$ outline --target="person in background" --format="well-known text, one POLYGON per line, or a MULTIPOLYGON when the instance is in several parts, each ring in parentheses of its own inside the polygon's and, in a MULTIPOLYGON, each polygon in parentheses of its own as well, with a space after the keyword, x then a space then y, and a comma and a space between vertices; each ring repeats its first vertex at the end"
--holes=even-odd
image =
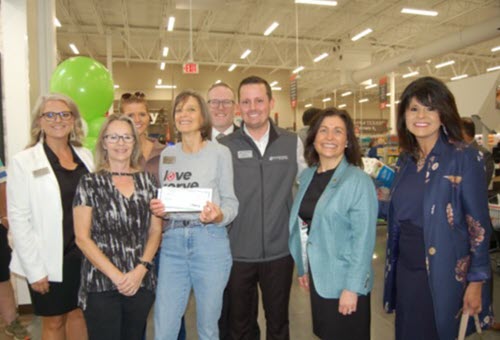
POLYGON ((369 149, 367 155, 367 157, 372 158, 381 159, 381 156, 378 155, 378 149, 383 147, 383 143, 382 139, 377 139, 373 138, 370 142, 369 145, 369 149))
POLYGON ((297 267, 299 278, 299 285, 310 292, 311 308, 314 334, 322 339, 370 339, 370 294, 373 284, 372 258, 375 242, 378 203, 374 185, 370 177, 359 168, 362 164, 360 147, 354 132, 354 124, 346 111, 329 108, 319 112, 312 121, 305 145, 305 157, 309 166, 301 175, 299 189, 290 214, 290 232, 289 247, 297 267), (305 227, 307 231, 308 237, 306 243, 302 234, 305 227))
POLYGON ((241 128, 219 142, 229 147, 233 159, 235 192, 240 204, 238 214, 229 231, 231 249, 234 261, 228 286, 229 294, 231 339, 246 339, 252 336, 256 322, 254 309, 255 291, 258 284, 261 288, 266 320, 266 338, 271 339, 289 339, 289 321, 288 310, 293 271, 293 261, 288 248, 288 222, 292 201, 292 188, 297 176, 306 166, 303 157, 303 145, 296 134, 277 127, 269 117, 274 105, 271 87, 267 81, 257 76, 250 76, 241 81, 238 90, 240 108, 243 120, 241 128))
POLYGON ((309 108, 303 113, 302 118, 303 126, 297 133, 303 144, 305 144, 310 125, 312 120, 315 116, 317 113, 321 111, 319 108, 318 108, 313 107, 309 108))
POLYGON ((73 203, 75 220, 74 226, 77 244, 85 256, 81 273, 82 281, 79 293, 79 303, 83 310, 88 328, 90 340, 107 339, 141 340, 143 336, 148 314, 154 301, 156 280, 152 262, 161 238, 161 220, 150 213, 149 201, 156 196, 157 187, 155 179, 151 174, 143 171, 138 162, 140 154, 139 136, 131 119, 122 115, 110 115, 102 126, 96 145, 96 172, 83 176, 77 188, 73 203))
POLYGON ((231 223, 238 211, 238 201, 234 193, 232 164, 229 150, 223 145, 210 141, 212 127, 208 108, 203 98, 194 91, 186 90, 176 96, 173 107, 173 116, 181 141, 174 146, 166 148, 161 154, 160 169, 163 191, 170 187, 211 189, 212 193, 211 201, 207 202, 201 212, 171 212, 165 215, 165 207, 160 199, 151 200, 151 209, 155 215, 166 218, 166 228, 163 237, 160 259, 160 268, 154 319, 155 323, 155 340, 171 340, 176 339, 182 315, 185 311, 192 288, 196 299, 196 313, 198 336, 200 340, 219 340, 218 321, 221 313, 223 294, 230 272, 232 260, 226 226, 231 223))
POLYGON ((494 162, 492 157, 492 153, 486 148, 478 144, 475 138, 476 132, 474 123, 472 119, 468 118, 462 118, 462 134, 464 141, 472 147, 481 152, 484 160, 485 166, 487 187, 489 187, 494 171, 494 162))
POLYGON ((225 136, 230 134, 240 128, 234 124, 234 118, 236 107, 234 91, 227 83, 220 82, 212 85, 207 92, 207 101, 212 122, 212 135, 211 140, 216 142, 225 136))
POLYGON ((12 251, 9 245, 7 236, 9 224, 7 215, 6 194, 6 186, 7 174, 2 161, 0 159, 0 315, 5 323, 5 334, 12 336, 16 339, 25 340, 32 338, 24 325, 20 321, 17 315, 15 298, 13 288, 10 279, 10 274, 9 267, 12 251))
POLYGON ((42 339, 87 339, 87 333, 85 321, 77 302, 82 254, 76 245, 73 224, 72 202, 78 182, 82 176, 93 169, 93 161, 90 151, 80 146, 83 137, 82 120, 76 104, 68 97, 60 94, 50 94, 39 98, 32 113, 31 130, 31 141, 27 148, 14 156, 11 162, 7 193, 8 211, 10 230, 13 237, 13 256, 11 264, 11 271, 27 278, 29 291, 35 315, 42 316, 42 339))
MULTIPOLYGON (((387 312, 396 311, 396 340, 433 340, 456 339, 459 330, 460 314, 478 315, 481 326, 485 328, 492 322, 491 301, 489 289, 490 261, 488 250, 491 230, 489 217, 484 162, 479 152, 463 143, 461 122, 453 95, 443 82, 433 77, 424 77, 414 81, 408 85, 401 96, 397 114, 397 131, 402 152, 396 166, 396 174, 388 201, 380 204, 380 215, 388 217, 388 227, 384 295, 384 306, 387 312)), ((473 318, 469 318, 468 334, 475 330, 473 318)))

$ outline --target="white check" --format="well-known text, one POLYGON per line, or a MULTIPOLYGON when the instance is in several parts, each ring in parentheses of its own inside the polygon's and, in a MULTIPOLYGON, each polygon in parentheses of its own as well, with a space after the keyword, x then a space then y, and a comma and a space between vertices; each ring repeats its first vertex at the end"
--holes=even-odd
POLYGON ((161 200, 165 207, 165 212, 195 212, 202 211, 207 202, 212 200, 212 188, 186 188, 166 187, 158 189, 158 198, 161 200))

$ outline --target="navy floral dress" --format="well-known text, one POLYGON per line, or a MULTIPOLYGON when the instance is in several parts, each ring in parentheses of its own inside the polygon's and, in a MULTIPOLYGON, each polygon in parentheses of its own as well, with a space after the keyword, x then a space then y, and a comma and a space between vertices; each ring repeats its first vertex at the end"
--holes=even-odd
MULTIPOLYGON (((423 169, 423 192, 421 205, 421 212, 424 259, 437 332, 440 340, 451 340, 457 338, 463 298, 468 282, 484 281, 482 293, 482 311, 479 316, 482 328, 487 328, 492 322, 491 296, 489 287, 490 265, 488 250, 491 231, 487 201, 487 189, 485 185, 485 171, 482 156, 478 151, 463 144, 451 144, 443 133, 428 156, 423 169)), ((393 312, 398 303, 398 290, 403 289, 412 291, 413 286, 398 287, 396 278, 399 258, 404 251, 399 249, 402 226, 396 217, 395 194, 402 186, 412 160, 408 155, 402 154, 397 164, 396 175, 391 193, 391 200, 386 204, 380 204, 380 214, 386 217, 388 222, 388 233, 384 293, 384 306, 387 312, 393 312)), ((474 330, 472 317, 468 326, 468 334, 474 330)), ((411 197, 412 193, 407 191, 407 197, 411 197)))

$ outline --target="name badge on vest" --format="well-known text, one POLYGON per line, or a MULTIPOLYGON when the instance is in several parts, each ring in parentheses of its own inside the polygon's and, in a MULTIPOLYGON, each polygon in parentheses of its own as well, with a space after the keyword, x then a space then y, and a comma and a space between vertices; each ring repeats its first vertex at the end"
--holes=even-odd
POLYGON ((246 159, 253 158, 253 151, 251 150, 240 150, 242 151, 238 151, 237 155, 238 159, 246 159))
POLYGON ((164 156, 163 159, 163 164, 174 164, 176 160, 176 157, 170 156, 164 156))
POLYGON ((46 167, 44 168, 38 169, 33 171, 34 178, 39 177, 46 175, 50 173, 50 171, 48 167, 46 167))
POLYGON ((271 156, 269 157, 269 161, 284 161, 288 160, 288 156, 286 155, 282 155, 284 156, 271 156))

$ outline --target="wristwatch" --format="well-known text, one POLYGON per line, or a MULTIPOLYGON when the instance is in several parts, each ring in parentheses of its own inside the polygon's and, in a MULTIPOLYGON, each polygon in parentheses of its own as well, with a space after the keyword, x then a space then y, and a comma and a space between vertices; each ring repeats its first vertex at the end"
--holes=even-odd
POLYGON ((146 269, 148 271, 149 271, 153 268, 153 264, 152 262, 148 262, 143 260, 139 260, 139 264, 143 265, 146 269))

